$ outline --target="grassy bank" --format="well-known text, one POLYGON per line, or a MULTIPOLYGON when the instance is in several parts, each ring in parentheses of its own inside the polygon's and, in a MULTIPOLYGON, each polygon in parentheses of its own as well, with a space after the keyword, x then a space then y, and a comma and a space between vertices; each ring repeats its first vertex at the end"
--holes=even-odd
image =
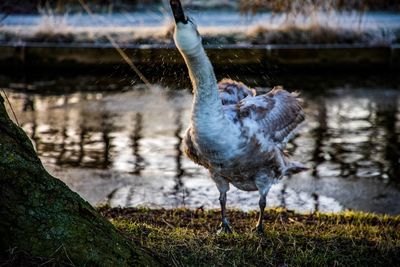
MULTIPOLYGON (((244 29, 239 27, 237 28, 200 27, 199 31, 202 36, 204 44, 224 45, 229 44, 251 45, 284 44, 352 44, 385 45, 396 44, 400 42, 400 28, 391 31, 381 30, 362 30, 347 28, 311 24, 309 25, 289 25, 278 28, 272 28, 268 26, 261 26, 257 25, 244 29)), ((14 26, 5 26, 0 29, 0 42, 6 43, 11 42, 60 43, 85 43, 100 44, 109 43, 106 36, 109 35, 119 44, 173 44, 173 24, 157 27, 105 27, 101 28, 91 27, 74 28, 67 25, 63 22, 50 19, 37 26, 27 26, 23 28, 14 26)))
POLYGON ((219 212, 215 210, 210 211, 181 209, 169 210, 127 209, 114 209, 100 208, 101 213, 112 221, 112 223, 134 241, 139 243, 148 248, 162 258, 166 258, 172 266, 241 266, 245 265, 258 266, 399 266, 400 252, 400 216, 394 217, 354 212, 347 212, 339 214, 306 214, 302 215, 284 210, 268 210, 266 217, 266 236, 260 236, 252 233, 251 229, 255 224, 257 212, 228 211, 235 234, 228 236, 219 236, 215 234, 219 221, 219 212))

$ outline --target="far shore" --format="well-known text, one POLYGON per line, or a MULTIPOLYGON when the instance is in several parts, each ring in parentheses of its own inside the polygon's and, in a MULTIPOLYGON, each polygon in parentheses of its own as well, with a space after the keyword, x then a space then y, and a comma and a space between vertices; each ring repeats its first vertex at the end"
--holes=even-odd
MULTIPOLYGON (((259 73, 263 70, 267 70, 279 68, 288 70, 293 69, 335 70, 344 71, 349 69, 363 71, 370 70, 376 72, 377 70, 394 71, 400 69, 400 45, 333 44, 312 45, 290 44, 288 45, 205 45, 208 55, 216 68, 232 69, 240 67, 242 71, 259 73)), ((111 44, 104 44, 50 43, 24 42, 12 42, 10 43, 0 43, 0 66, 4 71, 19 70, 51 69, 53 71, 59 69, 69 70, 76 69, 82 70, 87 69, 92 70, 109 69, 127 66, 111 44)), ((154 44, 131 44, 120 46, 135 64, 140 64, 141 68, 153 70, 178 66, 183 70, 184 62, 173 44, 158 45, 154 44)))

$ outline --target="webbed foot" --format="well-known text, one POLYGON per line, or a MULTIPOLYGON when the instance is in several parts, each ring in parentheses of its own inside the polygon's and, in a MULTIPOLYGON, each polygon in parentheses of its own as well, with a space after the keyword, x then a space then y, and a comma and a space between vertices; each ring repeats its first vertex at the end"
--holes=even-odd
POLYGON ((257 224, 255 228, 252 229, 252 231, 256 234, 261 235, 259 236, 264 236, 265 234, 265 232, 263 224, 257 224))
POLYGON ((221 223, 219 229, 218 228, 217 233, 218 235, 223 234, 232 234, 233 232, 230 227, 228 223, 221 223))

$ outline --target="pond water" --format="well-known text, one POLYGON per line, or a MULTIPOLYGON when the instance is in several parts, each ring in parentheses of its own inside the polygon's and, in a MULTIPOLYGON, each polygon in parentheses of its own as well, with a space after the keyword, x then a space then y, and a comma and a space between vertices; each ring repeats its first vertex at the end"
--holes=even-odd
MULTIPOLYGON (((150 90, 142 85, 132 85, 130 79, 115 77, 80 76, 50 79, 37 79, 21 82, 1 75, 0 83, 6 90, 21 126, 32 140, 40 157, 49 171, 64 181, 92 204, 107 203, 113 206, 139 206, 162 207, 219 208, 218 191, 205 170, 188 160, 179 149, 183 133, 188 125, 192 96, 189 88, 174 88, 173 83, 156 86, 150 90)), ((273 80, 239 76, 265 92, 271 84, 283 84, 288 90, 292 89, 301 92, 307 116, 306 123, 288 147, 294 158, 310 167, 310 171, 284 178, 282 182, 273 186, 267 199, 268 207, 283 207, 303 212, 318 210, 326 212, 353 209, 381 213, 400 214, 400 86, 392 77, 356 77, 352 76, 336 77, 306 77, 299 75, 273 80)), ((246 210, 258 208, 258 192, 244 192, 233 188, 228 193, 228 206, 246 210)))

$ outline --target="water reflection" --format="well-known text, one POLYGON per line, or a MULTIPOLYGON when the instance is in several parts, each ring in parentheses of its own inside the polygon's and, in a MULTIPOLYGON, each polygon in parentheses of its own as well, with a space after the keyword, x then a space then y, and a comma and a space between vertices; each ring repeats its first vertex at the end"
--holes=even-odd
MULTIPOLYGON (((151 91, 138 87, 132 87, 124 92, 79 92, 61 95, 44 95, 8 90, 21 125, 33 141, 39 154, 46 165, 93 203, 106 199, 112 205, 128 206, 144 204, 168 207, 186 206, 193 207, 218 207, 217 190, 204 170, 185 158, 179 148, 190 116, 191 94, 187 91, 173 91, 162 88, 151 91)), ((308 119, 306 124, 289 147, 295 158, 308 164, 312 168, 309 172, 287 178, 273 188, 269 197, 269 206, 277 206, 304 211, 310 210, 335 211, 346 208, 400 214, 400 207, 396 204, 400 199, 399 185, 400 131, 399 92, 393 89, 376 87, 358 88, 353 86, 324 88, 318 92, 302 91, 308 119)), ((234 190, 229 196, 229 204, 244 209, 257 209, 257 192, 250 193, 234 190)))
POLYGON ((133 165, 133 169, 131 173, 136 175, 140 175, 142 170, 145 168, 145 163, 144 159, 140 154, 140 140, 142 137, 142 114, 138 112, 135 116, 133 134, 132 133, 131 138, 133 153, 134 158, 133 165))
POLYGON ((336 91, 324 98, 330 100, 319 100, 316 104, 316 126, 312 131, 315 142, 315 148, 312 159, 314 163, 316 177, 327 176, 347 177, 388 179, 394 182, 399 178, 396 172, 396 165, 398 169, 398 147, 399 143, 396 131, 396 121, 398 101, 398 95, 396 91, 387 90, 379 92, 373 91, 360 92, 355 89, 353 93, 336 91))
POLYGON ((178 108, 175 123, 177 126, 176 131, 175 129, 174 136, 176 137, 177 141, 175 146, 176 154, 176 173, 174 178, 175 182, 174 191, 173 189, 172 194, 176 195, 179 199, 180 195, 182 199, 182 204, 185 205, 185 201, 187 192, 186 191, 184 187, 184 184, 182 180, 185 174, 184 168, 182 167, 182 163, 183 153, 181 149, 182 139, 183 141, 182 135, 183 135, 182 131, 183 127, 181 120, 181 114, 182 110, 178 108))

